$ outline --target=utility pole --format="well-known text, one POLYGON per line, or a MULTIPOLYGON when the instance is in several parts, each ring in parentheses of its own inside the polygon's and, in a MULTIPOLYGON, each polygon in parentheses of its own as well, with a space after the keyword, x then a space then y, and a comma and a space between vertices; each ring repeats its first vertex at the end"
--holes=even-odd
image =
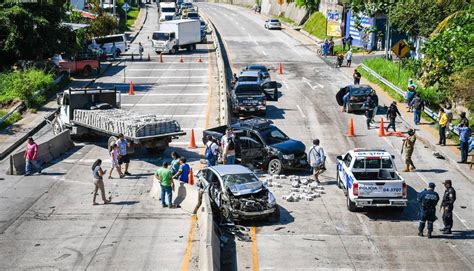
POLYGON ((113 0, 113 14, 115 17, 116 13, 116 0, 113 0))

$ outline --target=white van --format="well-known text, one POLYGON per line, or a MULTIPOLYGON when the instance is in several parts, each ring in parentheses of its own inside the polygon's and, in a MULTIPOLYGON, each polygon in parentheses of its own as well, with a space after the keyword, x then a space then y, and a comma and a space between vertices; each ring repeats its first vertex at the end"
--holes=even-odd
POLYGON ((177 10, 176 9, 176 3, 174 2, 160 2, 159 9, 159 18, 160 22, 165 21, 173 20, 175 19, 177 10))
POLYGON ((127 51, 128 51, 129 47, 127 39, 125 35, 123 34, 119 34, 115 35, 112 35, 100 37, 94 37, 91 42, 88 48, 92 50, 102 49, 107 55, 111 55, 113 54, 112 50, 114 42, 115 43, 116 51, 116 56, 118 56, 123 53, 127 51))

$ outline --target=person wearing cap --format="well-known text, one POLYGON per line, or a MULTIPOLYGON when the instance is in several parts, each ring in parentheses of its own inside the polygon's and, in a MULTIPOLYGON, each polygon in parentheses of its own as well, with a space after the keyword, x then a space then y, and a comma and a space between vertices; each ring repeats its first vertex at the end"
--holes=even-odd
POLYGON ((454 203, 456 199, 456 192, 454 188, 452 186, 452 181, 450 180, 445 180, 443 183, 446 189, 444 193, 443 198, 441 205, 441 208, 443 212, 442 218, 443 220, 444 228, 440 230, 445 234, 451 234, 451 229, 453 225, 453 213, 454 203))
POLYGON ((38 146, 34 141, 32 137, 29 137, 27 141, 25 155, 25 176, 28 176, 32 174, 32 167, 34 167, 36 171, 40 174, 42 173, 42 168, 38 160, 38 146))
POLYGON ((389 124, 386 128, 387 133, 390 127, 394 129, 393 130, 395 133, 396 131, 395 123, 397 115, 401 117, 401 115, 397 107, 397 105, 396 101, 393 101, 391 105, 389 107, 386 114, 387 119, 391 120, 390 121, 389 124))
POLYGON ((432 238, 433 223, 436 219, 436 206, 439 200, 439 196, 437 192, 434 191, 436 185, 434 183, 430 182, 428 186, 430 187, 418 194, 417 200, 420 204, 420 218, 418 231, 418 236, 423 236, 423 232, 425 227, 426 222, 428 222, 427 231, 428 229, 428 238, 432 238))
POLYGON ((416 168, 412 160, 412 155, 414 150, 414 146, 417 138, 416 137, 414 129, 409 129, 408 132, 408 137, 403 140, 403 148, 405 152, 405 164, 406 166, 403 172, 407 172, 414 171, 416 168))

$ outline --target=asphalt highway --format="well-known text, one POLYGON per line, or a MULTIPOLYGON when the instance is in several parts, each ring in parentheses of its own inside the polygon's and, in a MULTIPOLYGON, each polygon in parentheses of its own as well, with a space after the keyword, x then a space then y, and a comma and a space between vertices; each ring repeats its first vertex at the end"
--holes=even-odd
MULTIPOLYGON (((313 138, 319 138, 328 155, 327 169, 321 180, 326 193, 313 201, 285 202, 280 198, 290 192, 289 181, 283 183, 283 188, 272 188, 279 202, 282 215, 279 224, 251 223, 252 242, 235 241, 235 262, 226 267, 236 270, 273 270, 362 269, 471 270, 474 262, 473 223, 474 206, 471 194, 473 189, 472 176, 464 176, 444 160, 436 159, 429 148, 418 141, 414 154, 414 160, 418 170, 412 173, 402 173, 409 186, 409 205, 401 214, 388 209, 361 211, 352 213, 347 210, 344 193, 337 188, 335 179, 336 173, 335 157, 353 148, 382 148, 396 156, 397 167, 401 171, 404 165, 400 151, 402 143, 400 137, 378 137, 376 128, 367 131, 363 115, 342 113, 334 97, 339 88, 351 84, 352 80, 339 70, 332 68, 316 55, 315 48, 291 30, 265 30, 264 17, 244 8, 228 5, 199 3, 199 7, 215 24, 225 43, 233 71, 238 73, 244 66, 253 63, 264 64, 272 68, 271 77, 282 84, 280 101, 269 103, 267 117, 292 138, 304 141, 308 150, 313 138), (435 224, 435 239, 417 237, 418 207, 416 200, 416 191, 420 191, 427 187, 428 182, 436 182, 438 193, 442 194, 444 189, 441 183, 446 179, 452 179, 459 196, 456 202, 453 235, 443 235, 436 229, 442 227, 440 212, 436 213, 439 219, 435 224), (354 118, 356 137, 350 138, 346 136, 350 118, 354 118), (283 75, 276 74, 276 68, 280 62, 283 67, 283 75)), ((400 122, 397 127, 404 132, 408 129, 400 122)), ((389 105, 391 101, 380 98, 382 104, 389 105)))

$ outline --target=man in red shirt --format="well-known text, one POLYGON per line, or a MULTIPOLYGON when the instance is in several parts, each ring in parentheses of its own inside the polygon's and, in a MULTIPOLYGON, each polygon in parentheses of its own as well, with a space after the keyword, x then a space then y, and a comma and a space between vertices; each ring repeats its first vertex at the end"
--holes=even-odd
POLYGON ((38 173, 41 174, 42 169, 40 163, 39 165, 38 156, 38 146, 34 141, 32 137, 28 138, 26 147, 25 156, 26 165, 25 166, 25 176, 28 176, 32 174, 31 167, 33 166, 38 173))

